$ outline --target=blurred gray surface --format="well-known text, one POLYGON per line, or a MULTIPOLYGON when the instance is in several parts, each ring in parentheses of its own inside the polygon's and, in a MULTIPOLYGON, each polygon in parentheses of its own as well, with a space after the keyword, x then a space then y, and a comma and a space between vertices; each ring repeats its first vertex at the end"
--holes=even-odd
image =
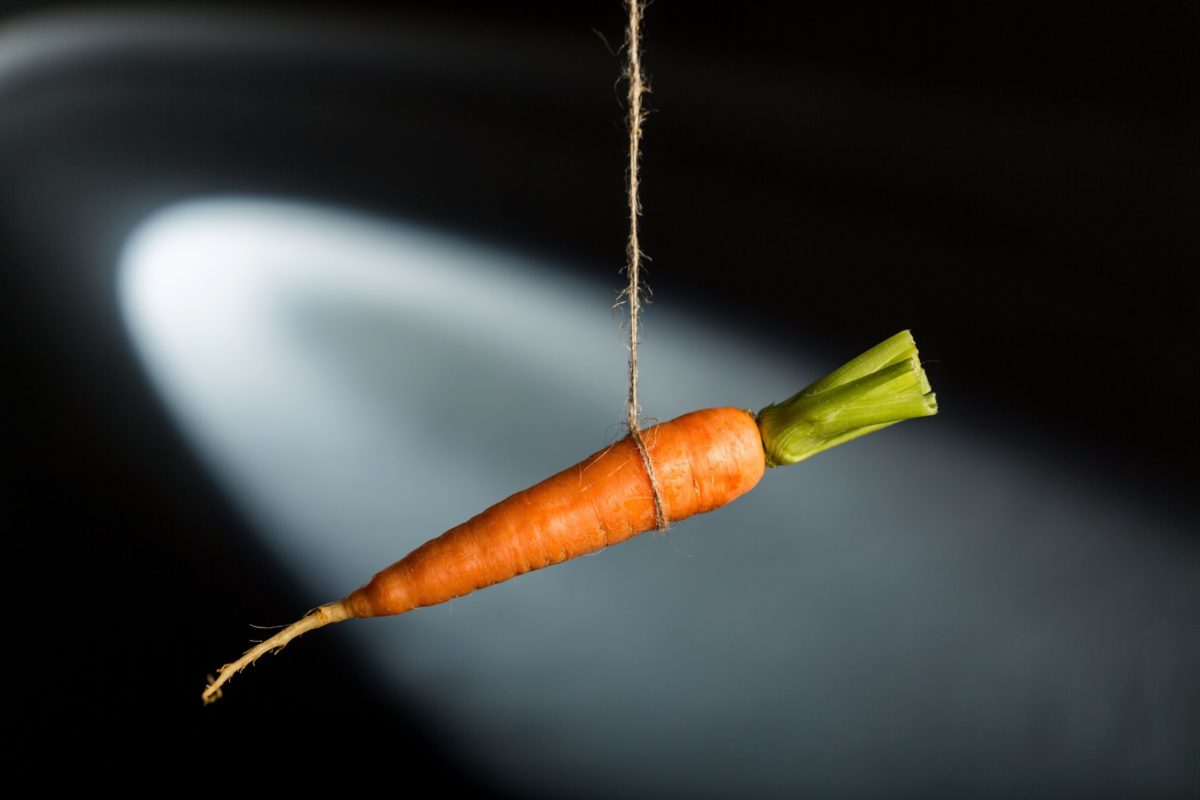
MULTIPOLYGON (((1143 508, 1121 491, 1006 431, 1004 420, 971 417, 968 399, 941 395, 943 416, 895 427, 796 466, 768 472, 759 488, 729 508, 438 607, 315 634, 340 637, 380 670, 396 693, 420 700, 441 723, 439 736, 498 783, 514 791, 726 797, 734 794, 847 796, 922 790, 971 794, 1154 793, 1200 786, 1200 550, 1175 518, 1143 508)), ((267 201, 218 199, 173 208, 148 221, 129 242, 120 293, 131 335, 161 393, 195 445, 286 567, 311 587, 313 605, 339 597, 428 538, 606 445, 620 434, 625 375, 623 334, 612 311, 618 266, 588 282, 537 263, 436 233, 332 211, 267 201)), ((660 296, 647 312, 642 364, 644 412, 663 419, 710 405, 758 408, 788 395, 855 353, 829 354, 802 340, 796 354, 773 352, 718 318, 703 317, 660 296)), ((864 331, 863 349, 894 331, 864 331)))

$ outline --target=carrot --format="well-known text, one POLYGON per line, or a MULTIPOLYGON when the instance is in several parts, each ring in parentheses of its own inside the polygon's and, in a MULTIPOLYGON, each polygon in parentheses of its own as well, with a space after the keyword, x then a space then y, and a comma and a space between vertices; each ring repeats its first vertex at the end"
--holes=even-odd
MULTIPOLYGON (((632 438, 628 437, 538 484, 513 495, 423 545, 340 600, 318 608, 223 667, 202 693, 206 704, 220 698, 222 684, 265 653, 279 650, 302 633, 345 619, 392 615, 450 600, 516 576, 605 548, 656 527, 654 488, 632 438)), ((908 330, 889 339, 780 404, 768 406, 756 415, 737 408, 717 408, 695 411, 645 430, 643 436, 667 520, 673 522, 721 507, 754 488, 767 467, 795 463, 828 448, 902 420, 936 413, 937 407, 908 330)))

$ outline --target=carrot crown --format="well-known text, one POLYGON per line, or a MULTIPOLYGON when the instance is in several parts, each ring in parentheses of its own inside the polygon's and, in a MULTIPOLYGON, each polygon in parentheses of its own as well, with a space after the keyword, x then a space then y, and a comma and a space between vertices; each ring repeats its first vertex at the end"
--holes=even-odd
POLYGON ((937 414, 936 399, 920 363, 916 346, 911 333, 905 330, 882 342, 809 386, 787 400, 762 409, 757 416, 768 465, 772 467, 795 463, 830 448, 906 419, 937 414))

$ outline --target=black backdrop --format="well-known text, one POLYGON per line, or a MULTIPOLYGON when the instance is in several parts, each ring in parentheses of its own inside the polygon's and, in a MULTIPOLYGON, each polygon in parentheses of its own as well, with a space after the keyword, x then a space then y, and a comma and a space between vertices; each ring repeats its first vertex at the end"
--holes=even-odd
MULTIPOLYGON (((52 4, 12 7, 0 34, 0 190, 0 307, 6 470, 3 519, 22 651, 37 657, 16 659, 16 720, 31 742, 92 742, 115 725, 212 741, 239 724, 265 742, 303 746, 318 732, 379 726, 398 767, 426 771, 454 765, 454 754, 432 752, 418 720, 373 709, 370 683, 320 638, 288 653, 291 664, 232 704, 181 707, 162 698, 190 694, 215 656, 237 651, 246 611, 286 619, 305 601, 268 564, 152 400, 102 298, 123 234, 149 211, 180 196, 241 191, 308 197, 434 222, 571 262, 617 273, 623 249, 623 136, 615 55, 624 14, 617 3, 466 3, 401 3, 387 13, 341 2, 299 10, 237 3, 156 4, 152 35, 128 33, 134 11, 109 18, 97 3, 77 39, 13 71, 38 15, 68 13, 52 4), (333 675, 339 694, 302 691, 312 674, 333 675)), ((648 11, 646 61, 654 87, 644 152, 644 239, 651 287, 783 341, 803 330, 843 354, 904 326, 915 328, 946 408, 993 417, 1043 440, 1046 458, 1121 479, 1149 505, 1193 519, 1196 294, 1188 281, 1200 255, 1197 135, 1200 13, 1186 4, 998 8, 750 4, 737 8, 661 0, 648 11)))

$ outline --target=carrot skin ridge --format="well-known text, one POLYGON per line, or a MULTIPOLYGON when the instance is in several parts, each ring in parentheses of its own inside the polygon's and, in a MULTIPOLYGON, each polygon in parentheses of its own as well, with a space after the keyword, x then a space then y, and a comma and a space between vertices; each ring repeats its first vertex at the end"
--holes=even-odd
MULTIPOLYGON (((344 600, 356 617, 392 615, 450 600, 525 573, 597 551, 657 527, 652 486, 632 438, 628 437, 527 489, 520 491, 423 545, 383 571, 344 600)), ((717 408, 696 411, 643 430, 643 437, 655 471, 667 517, 672 522, 719 508, 755 487, 767 467, 757 424, 752 414, 742 409, 717 408)))

